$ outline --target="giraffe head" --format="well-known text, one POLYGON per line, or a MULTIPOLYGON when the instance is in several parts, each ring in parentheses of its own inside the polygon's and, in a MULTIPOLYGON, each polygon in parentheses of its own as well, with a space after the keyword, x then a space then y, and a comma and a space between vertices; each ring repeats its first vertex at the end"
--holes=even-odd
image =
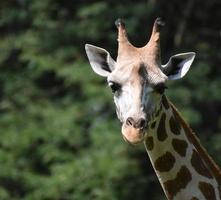
POLYGON ((164 91, 166 87, 165 85, 167 80, 173 80, 181 78, 187 73, 194 59, 195 55, 193 52, 178 54, 171 57, 166 65, 161 65, 160 52, 160 29, 163 24, 161 20, 157 18, 154 24, 151 37, 148 43, 143 48, 135 48, 128 40, 125 26, 121 20, 116 20, 116 25, 118 29, 118 55, 116 61, 112 59, 109 52, 104 49, 92 45, 86 44, 85 48, 89 61, 94 72, 101 76, 106 77, 109 86, 112 90, 114 97, 114 101, 116 105, 116 110, 118 117, 122 124, 122 132, 124 139, 130 143, 136 144, 144 140, 145 134, 148 134, 148 126, 155 116, 156 112, 160 106, 164 91))

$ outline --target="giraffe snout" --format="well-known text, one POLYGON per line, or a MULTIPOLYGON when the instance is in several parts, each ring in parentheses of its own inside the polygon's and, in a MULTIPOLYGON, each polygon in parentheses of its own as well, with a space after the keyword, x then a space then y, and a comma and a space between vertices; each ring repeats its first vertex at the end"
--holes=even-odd
POLYGON ((146 127, 146 123, 147 124, 145 119, 143 118, 141 118, 137 120, 133 119, 135 118, 129 117, 128 117, 126 121, 126 123, 128 126, 132 126, 134 128, 139 129, 143 129, 146 127))

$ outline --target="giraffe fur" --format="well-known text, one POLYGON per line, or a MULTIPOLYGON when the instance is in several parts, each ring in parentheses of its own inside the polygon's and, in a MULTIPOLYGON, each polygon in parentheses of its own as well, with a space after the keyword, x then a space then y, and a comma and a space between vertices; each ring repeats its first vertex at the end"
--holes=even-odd
MULTIPOLYGON (((180 121, 181 117, 178 113, 174 106, 169 102, 165 96, 161 99, 163 99, 169 107, 162 106, 161 112, 157 118, 152 119, 156 124, 154 128, 149 130, 150 131, 146 134, 146 138, 144 142, 149 156, 152 164, 157 175, 161 185, 166 195, 169 200, 185 200, 194 198, 202 200, 220 200, 220 183, 219 185, 220 176, 218 177, 211 171, 213 171, 205 158, 199 152, 198 146, 201 146, 199 142, 193 141, 189 139, 190 137, 186 132, 188 131, 183 126, 184 121, 180 121), (156 133, 159 126, 160 121, 166 114, 165 123, 165 129, 168 137, 164 141, 160 141, 156 133), (168 121, 173 117, 177 123, 180 127, 179 133, 174 133, 171 129, 171 125, 168 121), (184 145, 179 144, 185 153, 179 153, 180 150, 177 150, 172 144, 174 140, 182 141, 184 145), (160 157, 162 163, 158 163, 160 157), (157 168, 156 164, 162 166, 157 168), (165 152, 171 156, 166 156, 165 152), (149 144, 151 139, 151 145, 149 144), (196 159, 196 162, 192 161, 196 159)), ((193 134, 190 129, 188 134, 193 134)))

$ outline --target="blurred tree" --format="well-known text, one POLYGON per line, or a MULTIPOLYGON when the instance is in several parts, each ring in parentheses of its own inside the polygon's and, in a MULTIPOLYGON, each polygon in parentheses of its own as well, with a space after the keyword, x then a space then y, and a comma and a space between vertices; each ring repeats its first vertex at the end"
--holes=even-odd
POLYGON ((123 142, 120 132, 120 126, 116 118, 113 104, 111 100, 111 93, 105 86, 105 80, 95 76, 85 58, 84 43, 91 43, 108 49, 116 58, 116 31, 114 25, 115 19, 119 17, 125 18, 130 38, 135 45, 142 46, 148 39, 154 18, 161 15, 167 23, 162 35, 162 53, 164 63, 174 53, 193 50, 197 52, 197 58, 192 69, 184 80, 169 84, 168 94, 194 128, 217 161, 221 165, 221 158, 218 156, 221 148, 221 119, 220 66, 221 60, 220 25, 219 21, 221 5, 219 0, 203 1, 166 1, 122 1, 118 3, 111 1, 94 1, 10 0, 0 2, 0 128, 0 200, 38 200, 111 199, 135 199, 140 200, 146 197, 151 200, 165 199, 162 191, 150 165, 146 160, 146 155, 142 147, 132 148, 123 142))

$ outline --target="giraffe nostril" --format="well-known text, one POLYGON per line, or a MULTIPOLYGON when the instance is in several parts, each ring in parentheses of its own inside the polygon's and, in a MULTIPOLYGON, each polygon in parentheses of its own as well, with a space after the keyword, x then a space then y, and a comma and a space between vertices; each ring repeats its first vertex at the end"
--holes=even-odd
POLYGON ((145 127, 146 125, 146 120, 142 118, 138 121, 138 128, 142 128, 141 129, 145 127))
POLYGON ((130 118, 127 118, 126 123, 128 126, 134 126, 135 124, 135 122, 133 118, 132 117, 128 117, 130 118))
POLYGON ((128 119, 127 117, 126 124, 129 126, 131 126, 135 128, 143 129, 146 125, 146 120, 143 118, 140 119, 136 121, 131 117, 129 117, 128 119))

